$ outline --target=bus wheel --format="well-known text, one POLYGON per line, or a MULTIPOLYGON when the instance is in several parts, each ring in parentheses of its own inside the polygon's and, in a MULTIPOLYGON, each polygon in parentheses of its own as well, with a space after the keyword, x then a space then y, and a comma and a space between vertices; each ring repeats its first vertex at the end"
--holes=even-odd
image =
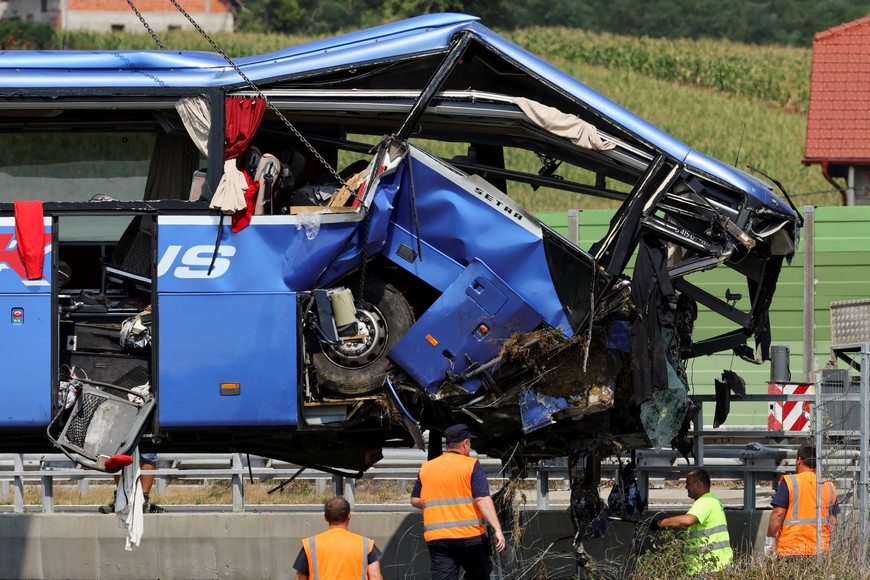
POLYGON ((315 341, 312 357, 320 387, 330 393, 343 396, 356 396, 368 394, 382 386, 390 364, 386 355, 414 322, 413 310, 397 288, 377 278, 370 278, 366 283, 363 299, 355 301, 357 319, 363 323, 367 331, 365 339, 332 344, 315 341))

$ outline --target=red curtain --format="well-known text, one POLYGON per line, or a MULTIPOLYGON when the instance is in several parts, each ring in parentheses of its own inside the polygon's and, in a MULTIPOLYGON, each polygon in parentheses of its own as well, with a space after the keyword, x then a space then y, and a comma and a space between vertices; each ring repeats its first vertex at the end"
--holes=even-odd
MULTIPOLYGON (((239 157, 248 147, 251 143, 264 115, 266 104, 264 100, 258 98, 236 97, 227 97, 225 101, 225 159, 230 160, 239 157)), ((238 232, 249 224, 254 211, 255 202, 259 187, 259 183, 253 180, 247 173, 243 171, 248 184, 245 196, 247 209, 240 211, 233 215, 231 228, 233 232, 238 232)))
POLYGON ((236 97, 228 97, 225 101, 225 160, 233 159, 241 155, 250 144, 262 120, 266 106, 265 101, 258 98, 236 97))

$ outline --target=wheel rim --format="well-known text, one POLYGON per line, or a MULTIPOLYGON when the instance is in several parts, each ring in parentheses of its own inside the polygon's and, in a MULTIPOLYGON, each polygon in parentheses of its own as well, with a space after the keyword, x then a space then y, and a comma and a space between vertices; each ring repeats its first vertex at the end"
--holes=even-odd
POLYGON ((375 363, 383 356, 389 337, 387 321, 380 311, 371 304, 357 301, 356 306, 356 317, 366 328, 368 335, 364 340, 356 341, 343 341, 338 344, 323 344, 323 353, 332 363, 340 367, 351 369, 360 369, 375 363))

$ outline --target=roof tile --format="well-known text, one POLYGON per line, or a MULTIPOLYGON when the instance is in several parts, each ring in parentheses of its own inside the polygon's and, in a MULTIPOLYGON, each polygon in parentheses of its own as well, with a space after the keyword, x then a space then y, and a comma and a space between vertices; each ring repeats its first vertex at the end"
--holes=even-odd
POLYGON ((814 38, 805 155, 806 160, 870 160, 870 15, 816 34, 814 38))

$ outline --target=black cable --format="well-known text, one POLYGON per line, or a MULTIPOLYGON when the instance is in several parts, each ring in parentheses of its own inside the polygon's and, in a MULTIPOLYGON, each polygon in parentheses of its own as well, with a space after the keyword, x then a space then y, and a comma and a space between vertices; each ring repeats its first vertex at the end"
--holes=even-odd
POLYGON ((224 219, 225 214, 221 213, 217 231, 217 235, 215 243, 215 247, 211 262, 208 269, 207 274, 209 277, 213 270, 217 255, 219 251, 221 240, 222 234, 222 230, 224 219))
POLYGON ((412 152, 409 145, 406 143, 402 143, 407 152, 409 177, 410 181, 412 209, 415 229, 415 236, 417 244, 417 250, 418 258, 422 261, 421 239, 415 192, 415 186, 412 162, 412 152))

